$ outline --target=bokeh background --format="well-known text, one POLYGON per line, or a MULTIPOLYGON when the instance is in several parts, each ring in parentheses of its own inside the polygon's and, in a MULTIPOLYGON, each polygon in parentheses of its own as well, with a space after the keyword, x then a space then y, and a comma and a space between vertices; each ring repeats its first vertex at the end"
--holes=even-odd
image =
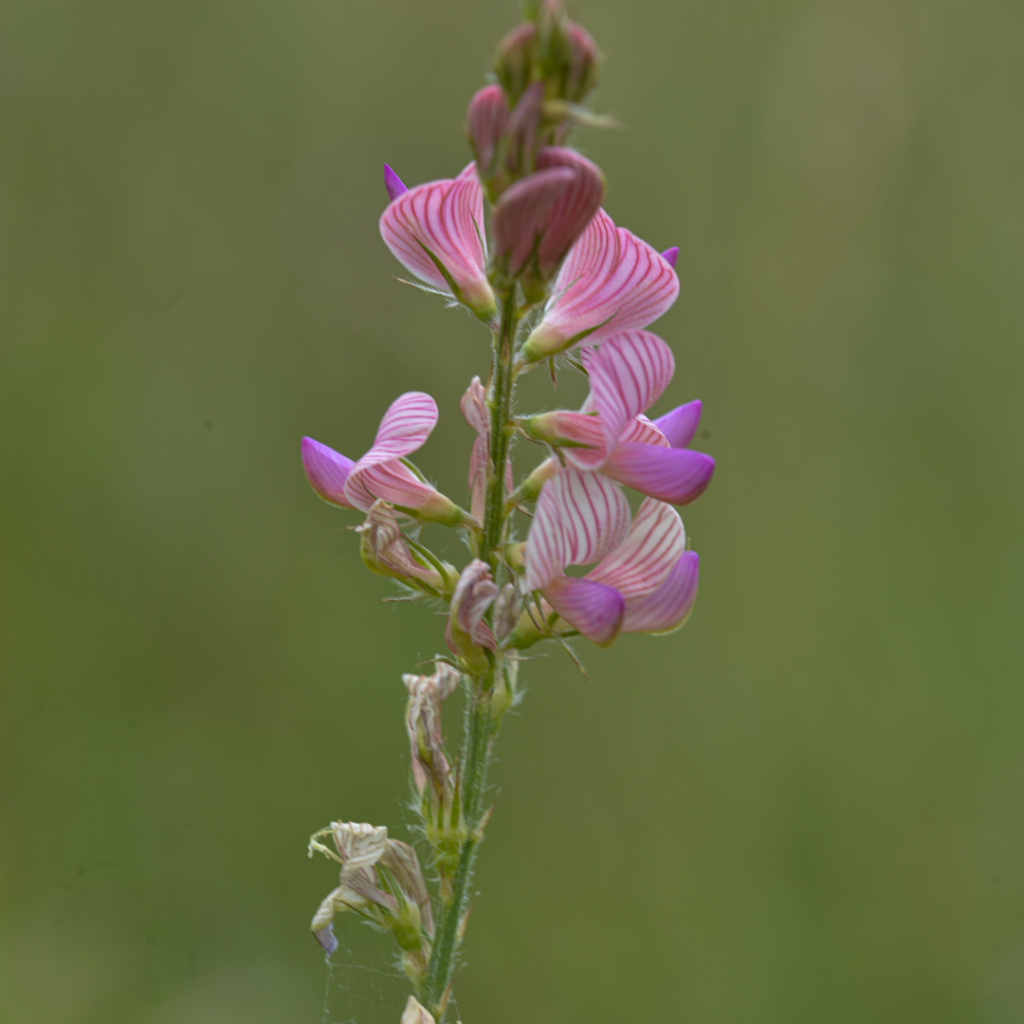
MULTIPOLYGON (((597 103, 627 128, 575 140, 607 171, 611 215, 661 248, 679 244, 682 298, 657 327, 677 352, 678 375, 656 412, 697 396, 706 402, 701 445, 720 461, 714 486, 685 516, 702 564, 702 595, 688 628, 666 639, 624 636, 610 652, 585 651, 589 679, 557 652, 524 667, 530 694, 501 739, 496 810, 483 853, 458 1010, 466 1023, 684 1021, 690 1024, 1013 1024, 1024 1020, 1024 446, 1024 7, 1009 0, 579 0, 576 12, 610 55, 597 103)), ((343 927, 339 966, 328 972, 306 927, 334 872, 304 857, 307 834, 336 817, 374 821, 406 835, 402 673, 439 649, 441 623, 421 608, 378 603, 389 585, 362 569, 348 515, 317 502, 301 475, 297 441, 308 433, 355 456, 367 448, 386 403, 408 388, 434 393, 443 417, 419 464, 460 500, 471 436, 456 407, 470 376, 486 369, 486 336, 468 317, 393 281, 398 267, 377 236, 384 159, 409 183, 450 175, 468 160, 460 124, 497 39, 517 18, 513 0, 1 0, 0 34, 0 1019, 11 1024, 294 1024, 397 1022, 402 995, 386 950, 367 929, 343 927)), ((540 374, 525 390, 537 408, 554 401, 540 374)))

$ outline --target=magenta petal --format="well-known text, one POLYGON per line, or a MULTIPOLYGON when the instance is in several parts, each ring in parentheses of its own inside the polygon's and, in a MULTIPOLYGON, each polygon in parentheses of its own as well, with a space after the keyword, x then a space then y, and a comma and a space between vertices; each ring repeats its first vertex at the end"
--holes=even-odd
POLYGON ((543 590, 543 595, 554 611, 586 638, 599 646, 609 646, 620 632, 626 606, 625 598, 615 588, 589 580, 562 576, 552 580, 543 590))
POLYGON ((354 464, 351 460, 330 448, 308 437, 303 437, 301 444, 301 451, 304 470, 311 485, 318 495, 326 501, 340 507, 355 508, 346 498, 344 492, 345 485, 354 464))
POLYGON ((654 421, 654 425, 658 428, 667 439, 672 448, 686 448, 694 436, 698 427, 702 410, 702 404, 699 399, 680 406, 654 421))
POLYGON ((620 443, 602 468, 602 472, 645 495, 674 504, 686 504, 696 499, 708 486, 714 470, 714 460, 708 455, 688 449, 666 448, 654 445, 634 443, 620 443))
POLYGON ((659 587, 686 549, 685 527, 677 511, 668 504, 648 497, 642 504, 633 520, 626 540, 589 573, 586 578, 614 587, 628 600, 649 594, 659 587))
POLYGON ((688 551, 683 554, 659 588, 647 596, 627 602, 622 629, 627 632, 668 633, 682 626, 691 612, 697 595, 699 571, 699 558, 696 552, 688 551))
POLYGON ((661 253, 662 258, 666 260, 673 269, 676 268, 679 251, 679 247, 673 246, 661 253))
POLYGON ((559 472, 545 484, 538 500, 527 538, 525 586, 527 590, 540 589, 570 565, 584 565, 598 561, 622 542, 628 532, 630 513, 628 502, 619 487, 601 473, 583 472, 568 467, 559 472))
POLYGON ((384 167, 384 182, 390 200, 393 201, 409 190, 402 182, 394 171, 385 162, 384 167))

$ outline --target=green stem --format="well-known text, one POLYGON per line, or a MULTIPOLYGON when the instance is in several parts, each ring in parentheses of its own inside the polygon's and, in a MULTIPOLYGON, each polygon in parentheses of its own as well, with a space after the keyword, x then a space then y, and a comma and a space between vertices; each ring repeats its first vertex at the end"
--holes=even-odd
MULTIPOLYGON (((492 740, 498 728, 491 708, 496 683, 505 681, 504 653, 498 650, 488 671, 471 680, 471 703, 467 711, 460 772, 461 820, 465 833, 451 885, 451 894, 438 913, 430 960, 421 990, 422 1000, 440 1022, 459 960, 460 933, 470 902, 472 875, 485 817, 482 807, 492 740)), ((500 297, 501 320, 493 336, 492 373, 488 401, 490 417, 489 462, 483 529, 480 538, 479 557, 489 564, 496 577, 500 570, 498 551, 504 537, 506 520, 505 470, 512 432, 510 426, 514 386, 513 351, 520 314, 513 289, 500 297)))
POLYGON ((504 489, 506 467, 512 430, 510 425, 515 373, 511 362, 519 316, 513 290, 503 298, 501 322, 493 340, 492 379, 488 402, 490 417, 489 461, 484 525, 480 545, 480 558, 490 564, 493 573, 497 567, 497 549, 501 541, 506 519, 504 489))
POLYGON ((451 900, 442 908, 437 924, 427 975, 422 987, 422 996, 427 1006, 439 1022, 443 1014, 445 997, 458 965, 459 931, 470 903, 470 884, 481 834, 481 805, 485 787, 491 740, 495 731, 491 713, 490 698, 494 680, 493 673, 487 673, 484 686, 473 685, 471 706, 467 711, 462 758, 462 815, 467 831, 453 879, 451 900))

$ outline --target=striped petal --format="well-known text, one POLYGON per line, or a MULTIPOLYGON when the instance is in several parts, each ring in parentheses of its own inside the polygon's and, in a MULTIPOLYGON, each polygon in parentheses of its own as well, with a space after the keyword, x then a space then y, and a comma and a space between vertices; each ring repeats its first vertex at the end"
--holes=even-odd
POLYGON ((627 599, 637 598, 653 592, 660 586, 684 552, 686 545, 685 529, 679 514, 668 504, 647 497, 634 518, 625 541, 588 574, 586 578, 615 588, 627 599))
POLYGON ((440 521, 446 521, 454 515, 452 503, 418 475, 414 470, 397 458, 361 466, 359 461, 349 476, 345 489, 345 496, 351 505, 367 513, 377 498, 403 509, 411 510, 424 517, 434 519, 441 515, 440 521))
POLYGON ((674 359, 670 348, 661 338, 647 331, 632 330, 617 334, 603 341, 598 349, 588 348, 583 354, 583 363, 588 373, 593 406, 598 411, 609 449, 614 447, 629 421, 647 410, 659 398, 674 374, 674 359))
POLYGON ((391 404, 382 419, 372 447, 359 461, 358 465, 362 466, 372 462, 404 457, 419 449, 426 441, 438 421, 438 411, 436 403, 430 395, 420 392, 409 392, 402 395, 391 404))
POLYGON ((653 422, 645 414, 640 414, 627 424, 619 439, 619 444, 638 443, 663 447, 670 447, 669 441, 653 422))
POLYGON ((664 313, 674 302, 679 290, 678 278, 670 265, 657 251, 624 228, 617 228, 605 212, 600 209, 570 252, 557 277, 554 288, 555 297, 550 303, 543 318, 524 346, 523 355, 527 361, 534 362, 559 352, 586 338, 595 342, 624 330, 645 327, 664 313))
POLYGON ((606 647, 614 641, 620 631, 624 617, 626 602, 622 594, 613 587, 592 580, 559 576, 549 582, 542 593, 553 610, 581 634, 599 646, 606 647))
POLYGON ((380 231, 385 242, 399 261, 418 278, 441 291, 452 294, 481 318, 489 318, 495 311, 494 297, 486 278, 486 254, 483 238, 484 225, 482 191, 475 172, 475 164, 469 164, 457 178, 426 183, 400 194, 385 210, 380 219, 380 231))
POLYGON ((708 487, 714 468, 714 460, 708 455, 687 449, 668 448, 649 444, 630 442, 619 444, 602 468, 602 472, 647 496, 675 504, 686 504, 696 499, 708 487))
POLYGON ((688 551, 683 554, 659 588, 646 596, 627 602, 622 630, 628 632, 643 632, 657 634, 669 633, 681 627, 690 615, 697 595, 699 570, 699 558, 696 552, 688 551))
POLYGON ((330 448, 308 437, 303 437, 301 444, 301 452, 304 470, 308 480, 316 493, 324 500, 339 507, 350 508, 356 507, 345 496, 344 490, 347 480, 354 465, 353 461, 330 448))
POLYGON ((569 468, 560 472, 545 484, 538 500, 527 538, 525 587, 528 591, 542 588, 570 565, 583 565, 595 562, 620 544, 628 531, 630 516, 628 503, 622 491, 603 474, 582 472, 569 468))
POLYGON ((654 424, 665 437, 673 448, 684 448, 688 446, 695 434, 699 424, 702 408, 701 400, 696 400, 680 406, 654 421, 654 424))

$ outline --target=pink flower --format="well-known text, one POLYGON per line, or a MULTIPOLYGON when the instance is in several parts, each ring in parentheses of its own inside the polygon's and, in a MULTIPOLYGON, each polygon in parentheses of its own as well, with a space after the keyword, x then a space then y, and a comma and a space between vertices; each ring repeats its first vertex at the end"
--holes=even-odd
MULTIPOLYGON (((601 647, 612 643, 620 631, 666 633, 679 628, 688 617, 696 596, 699 562, 696 553, 686 551, 686 534, 681 518, 671 506, 649 498, 644 501, 623 539, 583 578, 571 578, 548 564, 536 572, 533 548, 527 547, 527 585, 529 589, 531 570, 535 571, 533 582, 550 574, 540 588, 546 612, 554 611, 574 629, 601 647)), ((621 534, 617 513, 613 524, 608 516, 592 507, 581 511, 578 502, 579 489, 570 480, 552 500, 568 495, 561 520, 565 556, 583 549, 588 557, 582 562, 571 561, 565 564, 588 564, 593 558, 586 536, 605 530, 606 539, 621 534)), ((527 617, 522 617, 511 642, 525 647, 541 636, 527 617)))
POLYGON ((380 231, 385 242, 399 261, 418 278, 439 291, 452 295, 485 321, 489 321, 496 311, 494 295, 487 281, 482 189, 476 175, 475 164, 470 163, 456 178, 425 183, 395 195, 394 182, 387 178, 392 201, 380 218, 380 231))
POLYGON ((570 252, 558 275, 544 316, 523 347, 522 356, 526 362, 535 362, 562 351, 586 338, 592 343, 627 329, 646 327, 664 313, 674 302, 679 290, 678 279, 669 260, 624 228, 617 228, 604 210, 599 210, 570 252))
POLYGON ((663 340, 650 332, 633 330, 622 332, 604 340, 596 351, 588 347, 582 355, 592 390, 580 412, 559 411, 529 418, 523 425, 534 436, 563 448, 564 458, 578 470, 599 472, 648 496, 676 504, 686 504, 700 495, 710 482, 715 462, 710 456, 686 448, 699 420, 700 403, 689 403, 653 423, 643 413, 660 397, 675 371, 672 353, 663 340), (659 427, 662 423, 673 436, 674 441, 659 427))
POLYGON ((368 512, 378 498, 424 520, 453 525, 466 523, 466 514, 427 482, 403 460, 424 444, 438 419, 437 407, 431 396, 420 392, 409 392, 396 399, 385 413, 371 449, 356 462, 308 437, 302 440, 302 459, 307 478, 318 495, 331 504, 368 512))

